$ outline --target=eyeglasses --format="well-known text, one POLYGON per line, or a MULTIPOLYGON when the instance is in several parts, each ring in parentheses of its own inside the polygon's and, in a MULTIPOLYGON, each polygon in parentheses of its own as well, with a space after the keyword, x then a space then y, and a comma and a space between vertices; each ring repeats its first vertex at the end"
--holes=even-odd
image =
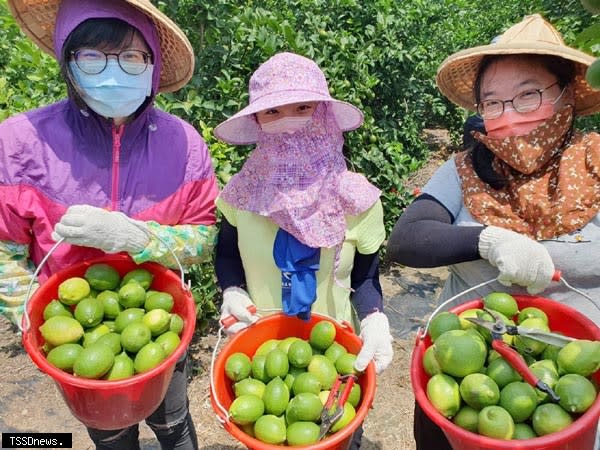
MULTIPOLYGON (((510 102, 514 110, 520 113, 527 113, 535 111, 540 108, 542 101, 542 93, 554 86, 558 84, 558 80, 546 88, 529 90, 521 93, 509 100, 490 99, 476 104, 477 110, 480 116, 486 120, 498 118, 504 113, 506 103, 510 102)), ((554 102, 555 103, 564 91, 564 88, 554 102)))
POLYGON ((100 50, 88 48, 83 48, 76 51, 72 51, 71 54, 77 66, 84 72, 88 74, 99 74, 107 67, 108 56, 115 56, 121 69, 127 73, 133 75, 138 75, 144 72, 151 60, 151 54, 140 50, 126 50, 116 53, 107 53, 100 50))

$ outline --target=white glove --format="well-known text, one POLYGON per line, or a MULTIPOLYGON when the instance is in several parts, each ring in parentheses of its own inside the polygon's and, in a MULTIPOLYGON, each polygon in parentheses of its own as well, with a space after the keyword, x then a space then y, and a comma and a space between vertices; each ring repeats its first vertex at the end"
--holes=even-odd
POLYGON ((220 320, 221 320, 230 315, 235 317, 239 321, 225 329, 227 334, 232 335, 247 327, 258 320, 259 316, 251 313, 247 308, 253 305, 248 293, 244 289, 237 287, 229 287, 223 291, 223 301, 220 310, 221 311, 220 320))
POLYGON ((110 211, 87 205, 74 205, 69 207, 55 227, 52 237, 56 242, 62 238, 70 244, 100 249, 107 253, 116 253, 124 251, 131 253, 138 253, 145 248, 149 240, 149 235, 145 223, 131 219, 121 212, 110 211))
POLYGON ((531 294, 535 294, 544 290, 551 282, 555 270, 553 262, 546 248, 538 242, 528 237, 513 231, 494 226, 488 226, 481 232, 478 246, 481 257, 487 260, 501 272, 497 279, 501 284, 509 286, 513 283, 527 287, 527 291, 531 294))
POLYGON ((360 337, 363 341, 363 345, 355 361, 354 368, 359 371, 364 371, 371 360, 373 360, 375 364, 376 373, 379 374, 388 367, 392 360, 393 354, 392 342, 393 338, 390 333, 389 328, 389 324, 387 316, 381 312, 375 312, 370 314, 361 321, 360 328, 360 337))

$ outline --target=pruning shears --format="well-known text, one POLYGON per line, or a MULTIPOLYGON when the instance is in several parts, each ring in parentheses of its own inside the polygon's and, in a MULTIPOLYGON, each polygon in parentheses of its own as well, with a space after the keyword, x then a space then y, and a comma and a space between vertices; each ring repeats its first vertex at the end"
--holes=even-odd
POLYGON ((351 392, 353 385, 358 379, 356 375, 349 374, 351 375, 337 376, 322 411, 320 418, 321 422, 320 429, 319 440, 322 440, 327 434, 333 425, 342 417, 344 410, 344 406, 351 392), (339 388, 344 381, 346 383, 341 394, 339 388))
POLYGON ((561 399, 546 383, 541 380, 533 373, 519 353, 502 340, 503 334, 514 335, 518 335, 560 347, 564 346, 575 339, 558 334, 512 325, 507 325, 498 314, 491 310, 483 308, 494 318, 494 322, 487 321, 479 318, 465 318, 469 321, 490 331, 492 338, 492 348, 498 352, 523 378, 529 384, 548 394, 553 401, 557 402, 561 399))

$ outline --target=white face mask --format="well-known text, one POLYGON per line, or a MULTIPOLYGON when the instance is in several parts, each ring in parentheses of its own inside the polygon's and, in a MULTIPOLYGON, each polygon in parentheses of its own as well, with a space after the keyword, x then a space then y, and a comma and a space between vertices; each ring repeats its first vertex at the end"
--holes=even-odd
POLYGON ((269 134, 288 133, 293 133, 305 127, 311 119, 311 116, 302 117, 292 116, 288 116, 274 121, 262 124, 261 127, 262 131, 269 134))

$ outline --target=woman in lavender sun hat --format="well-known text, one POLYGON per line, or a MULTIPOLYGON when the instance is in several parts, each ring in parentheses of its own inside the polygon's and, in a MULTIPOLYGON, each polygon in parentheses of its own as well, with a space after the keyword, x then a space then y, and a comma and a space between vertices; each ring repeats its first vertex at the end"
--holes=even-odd
MULTIPOLYGON (((259 318, 248 312, 247 307, 253 304, 264 314, 282 310, 286 314, 308 320, 312 311, 340 320, 355 322, 364 344, 354 366, 362 372, 371 360, 379 373, 389 365, 393 355, 388 320, 383 311, 382 293, 378 278, 378 251, 385 237, 380 191, 363 176, 347 169, 342 149, 344 141, 343 132, 361 126, 363 115, 356 107, 330 97, 323 73, 312 60, 292 53, 279 53, 263 63, 252 76, 249 83, 250 105, 215 128, 215 135, 224 141, 235 144, 257 144, 238 174, 234 175, 217 200, 217 207, 223 215, 216 253, 216 275, 223 292, 222 317, 233 314, 239 321, 227 330, 234 334, 259 318)), ((357 435, 351 448, 358 448, 361 438, 357 435)))

